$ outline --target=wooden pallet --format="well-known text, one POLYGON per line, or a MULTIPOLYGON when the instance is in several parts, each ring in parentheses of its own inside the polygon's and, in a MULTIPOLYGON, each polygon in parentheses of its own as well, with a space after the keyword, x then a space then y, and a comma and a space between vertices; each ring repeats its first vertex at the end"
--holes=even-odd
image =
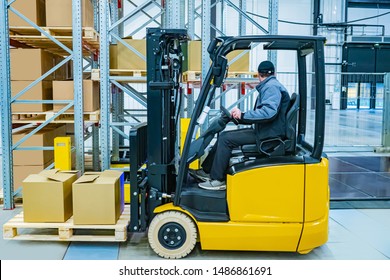
POLYGON ((23 212, 17 215, 3 225, 3 238, 13 240, 26 240, 49 241, 80 241, 103 242, 122 242, 127 240, 127 228, 130 218, 130 205, 125 205, 124 211, 115 225, 74 225, 72 216, 68 221, 61 223, 24 223, 23 212), (82 230, 89 230, 89 235, 80 234, 82 230), (30 229, 23 232, 22 229, 30 229), (54 229, 50 234, 47 233, 54 229))
MULTIPOLYGON (((12 113, 12 121, 15 125, 15 123, 41 123, 49 119, 57 113, 53 111, 47 111, 45 112, 18 112, 12 113)), ((74 123, 74 112, 65 112, 54 119, 53 123, 74 123)), ((100 119, 100 110, 92 112, 84 112, 84 121, 92 123, 98 123, 100 119)))
POLYGON ((117 76, 123 76, 140 77, 146 77, 147 75, 147 71, 145 70, 140 70, 122 69, 110 69, 110 75, 117 76))
MULTIPOLYGON (((10 39, 25 45, 36 48, 42 48, 52 53, 60 55, 70 55, 68 53, 46 36, 42 33, 33 27, 10 27, 10 39)), ((82 42, 85 56, 86 55, 91 52, 96 53, 99 48, 99 35, 93 28, 89 27, 82 27, 82 42)), ((43 30, 51 35, 56 39, 62 43, 69 48, 72 49, 72 43, 73 39, 72 32, 72 27, 42 27, 43 30)))
MULTIPOLYGON (((142 82, 146 82, 147 71, 145 70, 141 70, 121 69, 110 69, 110 76, 114 76, 123 77, 123 80, 124 81, 142 82)), ((100 69, 92 69, 91 74, 91 80, 96 81, 100 81, 100 69)), ((122 79, 115 79, 118 80, 122 80, 122 79)))
MULTIPOLYGON (((199 82, 201 79, 201 71, 187 71, 183 73, 183 82, 199 82)), ((239 77, 255 78, 259 75, 258 74, 257 72, 228 72, 227 77, 228 78, 241 78, 239 77)))

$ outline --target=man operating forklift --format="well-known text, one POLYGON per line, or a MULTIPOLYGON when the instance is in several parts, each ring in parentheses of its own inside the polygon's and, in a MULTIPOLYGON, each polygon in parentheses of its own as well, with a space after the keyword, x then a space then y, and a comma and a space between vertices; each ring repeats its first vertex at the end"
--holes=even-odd
MULTIPOLYGON (((150 246, 159 256, 166 258, 182 258, 191 253, 199 241, 201 250, 280 251, 305 254, 325 243, 328 237, 329 203, 328 160, 323 151, 325 119, 325 95, 324 50, 325 38, 308 36, 259 35, 214 38, 207 49, 211 63, 194 106, 180 154, 177 148, 182 95, 180 90, 183 56, 181 47, 188 38, 185 30, 150 28, 147 33, 147 89, 148 122, 142 123, 131 129, 129 138, 130 142, 131 217, 128 231, 133 232, 147 232, 150 246), (260 66, 260 77, 259 94, 255 109, 242 113, 236 109, 232 113, 221 106, 220 115, 212 120, 207 129, 198 135, 199 128, 203 126, 215 97, 215 92, 223 86, 228 68, 228 54, 236 50, 251 50, 255 44, 262 46, 262 50, 279 50, 295 54, 297 65, 297 85, 289 100, 287 92, 274 77, 274 67, 264 62, 260 66), (211 164, 210 179, 226 181, 226 190, 217 191, 198 188, 198 182, 187 177, 190 164, 201 158, 216 134, 222 132, 230 121, 237 123, 252 124, 252 144, 245 144, 234 151, 234 160, 226 172, 227 161, 218 160, 220 147, 225 146, 225 158, 229 158, 231 149, 241 143, 232 144, 220 137, 215 148, 216 155, 211 164), (315 105, 310 110, 310 117, 314 116, 314 128, 307 129, 308 109, 308 99, 315 105), (222 166, 221 174, 226 173, 226 177, 214 177, 212 169, 222 166), (309 74, 306 67, 309 63, 312 70, 309 74), (307 89, 311 89, 310 100, 307 89)), ((242 138, 243 130, 237 130, 239 135, 231 139, 242 138)))
POLYGON ((239 108, 234 108, 231 112, 231 116, 238 121, 239 124, 253 125, 253 127, 227 131, 222 132, 219 136, 217 141, 202 164, 202 168, 197 170, 190 170, 190 175, 204 182, 199 183, 199 187, 208 190, 226 190, 226 172, 228 168, 232 150, 240 146, 250 144, 255 144, 259 140, 261 141, 278 137, 282 139, 285 138, 286 128, 286 114, 290 101, 290 97, 286 89, 275 77, 275 68, 272 62, 268 61, 262 61, 258 67, 258 75, 260 82, 256 88, 259 94, 256 100, 254 109, 243 112, 239 108))

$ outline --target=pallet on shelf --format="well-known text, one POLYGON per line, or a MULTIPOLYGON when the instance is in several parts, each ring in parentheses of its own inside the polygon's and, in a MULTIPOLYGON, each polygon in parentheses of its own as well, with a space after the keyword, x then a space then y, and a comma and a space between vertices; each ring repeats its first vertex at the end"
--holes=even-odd
POLYGON ((80 241, 103 242, 122 242, 127 240, 127 226, 130 220, 130 209, 129 205, 126 205, 124 210, 119 219, 115 225, 74 225, 72 217, 63 223, 25 223, 23 220, 23 212, 20 213, 3 225, 3 238, 13 240, 29 240, 52 241, 80 241), (52 229, 57 230, 49 235, 48 230, 52 229), (88 230, 88 234, 83 234, 81 230, 88 230), (32 231, 23 232, 19 230, 29 229, 32 231), (89 231, 96 231, 92 233, 89 231))
MULTIPOLYGON (((33 27, 9 27, 10 35, 10 39, 28 46, 36 48, 41 48, 45 49, 50 52, 59 55, 69 55, 67 52, 38 30, 33 27)), ((72 43, 73 39, 72 32, 72 27, 41 27, 43 30, 51 35, 59 41, 71 49, 72 49, 72 43)), ((88 52, 96 52, 99 48, 99 35, 93 28, 89 27, 83 27, 82 30, 83 46, 85 54, 88 54, 88 52)))
MULTIPOLYGON (((146 70, 141 70, 121 69, 110 69, 110 76, 124 76, 129 77, 140 78, 144 77, 146 80, 147 72, 146 70)), ((100 81, 100 69, 92 69, 91 74, 91 80, 96 81, 100 81)))
MULTIPOLYGON (((49 119, 57 113, 53 111, 47 111, 45 112, 18 112, 12 113, 12 123, 40 123, 45 121, 49 119)), ((51 123, 74 123, 74 112, 65 112, 54 119, 51 123)), ((99 122, 100 118, 100 110, 92 112, 83 112, 85 122, 91 122, 95 123, 99 122)))

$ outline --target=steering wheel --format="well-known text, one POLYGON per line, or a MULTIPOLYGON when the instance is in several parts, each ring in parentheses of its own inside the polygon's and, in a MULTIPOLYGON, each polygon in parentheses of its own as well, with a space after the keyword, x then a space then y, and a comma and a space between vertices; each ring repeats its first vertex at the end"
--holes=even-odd
POLYGON ((238 120, 232 117, 230 112, 223 106, 220 106, 220 109, 222 113, 223 114, 227 117, 230 118, 230 119, 233 123, 237 125, 239 124, 238 120))

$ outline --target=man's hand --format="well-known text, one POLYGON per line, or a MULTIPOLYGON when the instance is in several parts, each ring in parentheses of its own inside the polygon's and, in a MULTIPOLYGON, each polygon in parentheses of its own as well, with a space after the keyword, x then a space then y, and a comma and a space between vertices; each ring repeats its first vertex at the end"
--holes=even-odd
POLYGON ((242 114, 241 110, 236 107, 237 108, 233 108, 231 112, 231 116, 236 119, 241 119, 241 114, 242 114))

